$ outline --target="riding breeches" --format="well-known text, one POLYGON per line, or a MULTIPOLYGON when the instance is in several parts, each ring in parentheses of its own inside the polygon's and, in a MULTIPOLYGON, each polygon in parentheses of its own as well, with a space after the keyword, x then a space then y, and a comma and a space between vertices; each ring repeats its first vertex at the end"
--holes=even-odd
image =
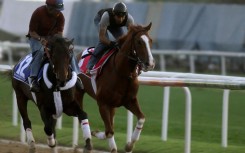
POLYGON ((72 56, 71 64, 72 70, 74 70, 77 74, 81 73, 81 71, 78 65, 78 63, 75 57, 76 56, 72 56))
POLYGON ((106 45, 100 42, 99 42, 95 48, 95 49, 87 65, 87 69, 91 70, 93 67, 98 61, 100 59, 107 49, 108 49, 110 48, 106 45))
POLYGON ((41 43, 37 40, 33 38, 30 38, 29 43, 31 48, 32 54, 32 58, 33 58, 31 63, 30 66, 31 72, 30 77, 37 77, 37 76, 39 72, 39 68, 40 70, 42 60, 44 53, 44 49, 41 43))

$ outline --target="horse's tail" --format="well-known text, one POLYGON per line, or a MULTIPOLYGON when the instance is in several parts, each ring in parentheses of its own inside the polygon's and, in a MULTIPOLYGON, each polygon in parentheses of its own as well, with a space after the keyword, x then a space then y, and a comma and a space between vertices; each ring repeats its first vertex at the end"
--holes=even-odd
POLYGON ((0 67, 0 75, 9 79, 11 79, 13 74, 13 68, 9 66, 10 67, 3 67, 5 68, 0 67))

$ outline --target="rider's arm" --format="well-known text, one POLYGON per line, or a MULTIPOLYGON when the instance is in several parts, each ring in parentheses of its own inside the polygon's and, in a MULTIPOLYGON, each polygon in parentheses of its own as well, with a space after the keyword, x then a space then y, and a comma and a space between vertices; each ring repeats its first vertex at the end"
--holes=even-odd
POLYGON ((40 36, 34 31, 30 31, 29 33, 31 37, 36 39, 40 41, 41 40, 41 36, 40 36))
POLYGON ((99 34, 99 38, 102 43, 108 45, 110 45, 110 40, 105 36, 106 34, 107 28, 103 27, 100 27, 99 34))
POLYGON ((129 26, 134 24, 134 19, 128 12, 128 18, 126 24, 127 27, 129 27, 129 26))
POLYGON ((110 41, 106 36, 107 28, 109 25, 110 24, 109 19, 109 14, 106 12, 104 12, 101 18, 99 25, 99 39, 103 44, 110 45, 110 41))

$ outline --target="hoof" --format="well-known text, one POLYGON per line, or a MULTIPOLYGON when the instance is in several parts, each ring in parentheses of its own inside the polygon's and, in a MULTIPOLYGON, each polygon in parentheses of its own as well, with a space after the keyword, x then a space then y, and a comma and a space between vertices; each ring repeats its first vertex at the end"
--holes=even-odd
POLYGON ((58 153, 58 151, 57 147, 52 147, 51 149, 51 153, 58 153))
POLYGON ((93 153, 92 150, 88 150, 84 148, 83 151, 83 153, 93 153))
POLYGON ((92 131, 91 134, 92 136, 96 137, 96 134, 101 131, 97 130, 94 130, 96 131, 92 131))
POLYGON ((112 149, 111 152, 112 153, 117 153, 117 150, 116 149, 112 149))
POLYGON ((33 140, 29 145, 29 153, 36 153, 36 151, 35 142, 33 140))
POLYGON ((36 153, 36 148, 35 147, 33 148, 29 148, 29 153, 36 153))
POLYGON ((129 142, 128 142, 125 147, 125 151, 128 152, 132 152, 133 148, 134 148, 134 144, 133 144, 129 142))
POLYGON ((73 153, 78 153, 78 151, 79 147, 75 145, 74 147, 73 145, 73 153))
MULTIPOLYGON (((84 147, 84 153, 85 151, 85 150, 90 151, 92 151, 93 147, 91 141, 91 139, 87 138, 89 139, 86 139, 85 143, 86 143, 84 147)), ((86 152, 89 153, 91 152, 86 152)))
POLYGON ((48 145, 51 149, 52 148, 56 147, 57 142, 54 138, 52 141, 48 141, 48 145))

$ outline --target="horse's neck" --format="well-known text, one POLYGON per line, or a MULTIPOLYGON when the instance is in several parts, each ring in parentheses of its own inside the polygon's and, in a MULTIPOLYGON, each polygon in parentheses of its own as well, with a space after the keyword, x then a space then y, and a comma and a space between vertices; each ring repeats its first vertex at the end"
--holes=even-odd
POLYGON ((48 78, 53 84, 56 83, 56 77, 54 73, 53 74, 53 70, 51 64, 49 64, 47 72, 47 76, 48 78))
POLYGON ((123 43, 121 48, 120 49, 119 53, 118 53, 116 58, 115 61, 116 62, 115 65, 118 70, 122 70, 126 71, 123 73, 128 73, 128 75, 131 75, 131 73, 134 73, 136 69, 137 63, 132 61, 129 59, 130 53, 131 51, 132 53, 132 41, 129 37, 128 39, 126 39, 123 43))

